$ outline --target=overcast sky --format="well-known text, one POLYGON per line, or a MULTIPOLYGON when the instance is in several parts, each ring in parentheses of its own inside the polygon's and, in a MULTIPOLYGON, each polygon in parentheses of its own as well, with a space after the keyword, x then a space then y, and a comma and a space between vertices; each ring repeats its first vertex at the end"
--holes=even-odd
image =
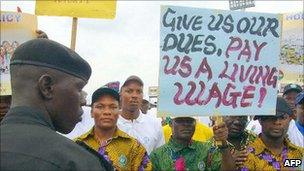
MULTIPOLYGON (((134 74, 140 76, 143 80, 145 84, 145 97, 148 96, 148 87, 158 85, 159 55, 159 33, 160 5, 173 5, 199 7, 203 8, 228 10, 229 6, 228 1, 177 1, 154 1, 150 2, 144 1, 117 1, 116 16, 114 20, 80 18, 78 21, 78 29, 77 36, 76 51, 91 64, 93 71, 91 79, 85 89, 90 96, 94 90, 110 81, 119 81, 122 83, 130 75, 134 74)), ((46 32, 50 39, 57 41, 67 46, 70 46, 70 39, 72 18, 68 17, 60 17, 38 16, 38 28, 46 32)), ((283 13, 303 11, 303 1, 255 1, 256 7, 245 9, 248 11, 274 13, 283 13)), ((21 1, 1 0, 1 10, 12 11, 16 11, 16 7, 19 6, 23 12, 34 14, 35 8, 35 1, 21 1)))

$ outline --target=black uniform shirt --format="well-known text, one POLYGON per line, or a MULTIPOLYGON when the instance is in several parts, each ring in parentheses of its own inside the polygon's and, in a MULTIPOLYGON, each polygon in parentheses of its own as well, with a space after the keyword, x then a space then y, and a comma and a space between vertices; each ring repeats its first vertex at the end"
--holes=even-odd
POLYGON ((105 168, 100 161, 100 159, 72 141, 56 133, 55 129, 49 116, 44 115, 41 111, 27 107, 15 107, 9 111, 1 123, 1 170, 105 170, 105 168))

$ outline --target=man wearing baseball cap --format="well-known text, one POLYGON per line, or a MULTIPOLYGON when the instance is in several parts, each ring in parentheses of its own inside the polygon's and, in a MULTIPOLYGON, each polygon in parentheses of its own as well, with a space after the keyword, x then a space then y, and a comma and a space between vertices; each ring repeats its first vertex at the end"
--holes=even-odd
POLYGON ((211 142, 202 142, 193 140, 193 135, 195 130, 196 120, 191 117, 175 117, 170 124, 172 128, 172 135, 168 143, 153 151, 150 155, 153 167, 153 170, 178 170, 176 171, 185 170, 236 170, 235 163, 233 158, 230 152, 230 148, 227 143, 228 133, 228 128, 224 122, 220 124, 213 127, 214 136, 214 140, 222 142, 222 145, 214 148, 213 147, 211 142))
POLYGON ((283 93, 283 97, 289 105, 291 108, 293 112, 293 116, 292 116, 294 120, 296 118, 295 113, 296 115, 295 102, 295 101, 297 94, 301 92, 302 90, 301 86, 300 86, 297 84, 296 84, 290 83, 292 84, 287 84, 284 88, 283 93))
POLYGON ((291 119, 292 111, 286 101, 282 98, 278 96, 276 106, 276 112, 275 116, 256 116, 262 127, 262 132, 256 140, 249 144, 247 148, 248 153, 248 157, 244 164, 243 170, 282 170, 286 159, 303 159, 304 149, 293 144, 286 138, 286 134, 288 129, 289 123, 291 119))
MULTIPOLYGON (((302 90, 302 89, 299 85, 295 84, 287 84, 284 88, 283 93, 283 97, 286 101, 293 112, 292 116, 291 114, 292 119, 296 120, 296 114, 295 101, 297 94, 301 92, 302 90)), ((246 128, 246 129, 251 131, 257 134, 259 134, 261 131, 261 126, 257 120, 255 119, 251 121, 250 121, 246 128)), ((291 128, 294 124, 293 120, 291 120, 290 124, 291 128)), ((288 131, 287 135, 293 134, 292 132, 288 131)))
POLYGON ((83 135, 77 138, 75 142, 79 141, 83 142, 92 148, 96 151, 101 155, 111 164, 118 170, 145 170, 143 169, 151 170, 152 165, 151 164, 147 153, 144 147, 134 138, 119 129, 116 124, 119 116, 119 105, 120 97, 118 91, 119 87, 110 87, 116 84, 108 84, 100 88, 95 91, 92 96, 91 111, 91 116, 94 120, 95 124, 91 130, 83 135))
POLYGON ((164 137, 162 129, 161 122, 155 118, 144 114, 140 110, 143 98, 143 81, 137 76, 134 75, 127 78, 122 87, 120 91, 121 101, 121 114, 118 120, 118 127, 126 133, 140 141, 144 146, 150 155, 151 151, 159 147, 165 143, 164 137))

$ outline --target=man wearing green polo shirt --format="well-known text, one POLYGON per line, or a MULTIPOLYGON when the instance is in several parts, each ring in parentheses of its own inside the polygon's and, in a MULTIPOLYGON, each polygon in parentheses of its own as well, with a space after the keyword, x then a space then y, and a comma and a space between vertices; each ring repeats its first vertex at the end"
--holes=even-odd
POLYGON ((222 169, 229 170, 234 170, 236 169, 234 161, 229 150, 229 146, 227 144, 228 130, 224 122, 218 125, 213 127, 214 137, 215 141, 221 141, 222 145, 216 148, 220 148, 220 152, 218 153, 212 150, 212 143, 204 143, 192 140, 193 135, 195 130, 195 119, 190 117, 178 117, 173 119, 171 124, 172 130, 172 135, 169 142, 155 150, 151 153, 150 157, 152 164, 154 170, 176 170, 180 171, 185 170, 218 170, 222 169))

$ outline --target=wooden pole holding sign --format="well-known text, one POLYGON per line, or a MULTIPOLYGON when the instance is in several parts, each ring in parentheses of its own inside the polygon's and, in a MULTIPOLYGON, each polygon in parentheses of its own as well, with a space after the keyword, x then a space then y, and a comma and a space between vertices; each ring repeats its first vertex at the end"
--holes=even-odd
MULTIPOLYGON (((221 116, 217 113, 216 112, 214 118, 215 124, 215 126, 217 126, 223 122, 223 117, 221 116)), ((215 141, 215 145, 218 146, 222 146, 222 141, 215 141)))
POLYGON ((72 25, 71 38, 71 43, 70 48, 75 51, 76 41, 77 29, 78 19, 77 17, 73 17, 72 25))

